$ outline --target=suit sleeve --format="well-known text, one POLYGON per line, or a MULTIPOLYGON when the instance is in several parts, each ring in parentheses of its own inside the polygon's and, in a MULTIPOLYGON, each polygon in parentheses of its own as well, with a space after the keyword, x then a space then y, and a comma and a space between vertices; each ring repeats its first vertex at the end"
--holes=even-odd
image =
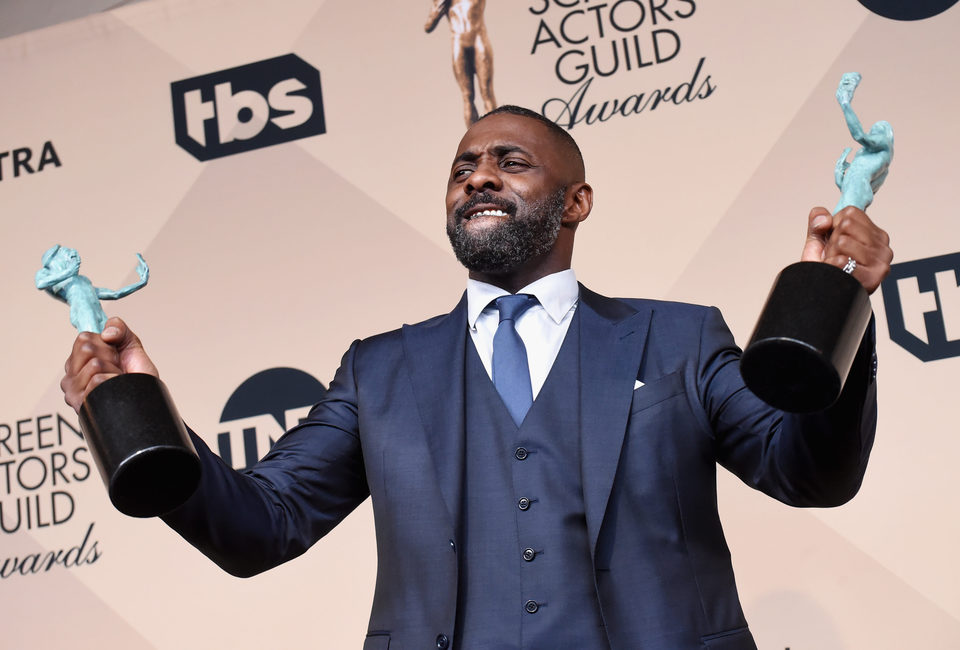
POLYGON ((229 467, 191 431, 191 435, 201 461, 201 479, 198 489, 184 505, 163 517, 164 521, 189 542, 229 573, 242 577, 251 576, 298 556, 335 526, 369 495, 360 445, 354 360, 359 342, 355 342, 345 355, 324 399, 312 408, 306 419, 281 437, 266 456, 249 470, 238 472, 229 467))
POLYGON ((713 430, 716 456, 719 462, 749 485, 791 505, 827 507, 843 504, 853 497, 861 485, 875 434, 877 411, 875 372, 875 322, 871 319, 842 392, 836 403, 824 411, 810 414, 790 414, 775 409, 757 398, 744 384, 739 371, 740 352, 717 309, 710 309, 702 324, 698 383, 701 399, 713 430))

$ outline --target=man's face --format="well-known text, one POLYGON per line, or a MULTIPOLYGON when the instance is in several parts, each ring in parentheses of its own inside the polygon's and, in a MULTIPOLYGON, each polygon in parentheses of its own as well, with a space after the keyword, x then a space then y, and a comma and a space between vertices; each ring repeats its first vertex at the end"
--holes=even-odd
POLYGON ((531 259, 545 255, 554 247, 564 212, 566 163, 561 158, 558 145, 546 127, 533 119, 509 114, 498 114, 479 121, 469 129, 462 140, 452 167, 446 195, 447 232, 458 260, 471 271, 493 274, 509 274, 531 259))

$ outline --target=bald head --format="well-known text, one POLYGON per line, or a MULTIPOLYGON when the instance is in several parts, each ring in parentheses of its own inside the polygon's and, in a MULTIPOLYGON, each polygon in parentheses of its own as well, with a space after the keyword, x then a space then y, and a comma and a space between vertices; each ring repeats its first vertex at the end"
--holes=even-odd
POLYGON ((585 167, 583 157, 579 147, 569 132, 541 114, 526 108, 514 105, 503 105, 483 115, 480 120, 493 116, 505 114, 520 116, 534 120, 545 126, 557 145, 571 161, 576 163, 573 169, 578 171, 573 181, 585 181, 585 167))

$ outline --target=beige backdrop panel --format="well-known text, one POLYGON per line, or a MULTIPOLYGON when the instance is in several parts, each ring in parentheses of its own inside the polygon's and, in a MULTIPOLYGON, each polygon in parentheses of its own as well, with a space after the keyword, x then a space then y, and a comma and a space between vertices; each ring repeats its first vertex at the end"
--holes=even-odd
MULTIPOLYGON (((130 520, 112 509, 58 391, 59 371, 74 337, 65 309, 31 287, 41 252, 56 242, 76 247, 84 257, 83 272, 101 286, 117 287, 133 280, 134 252, 141 251, 153 267, 149 288, 108 309, 127 318, 146 342, 187 421, 212 445, 228 425, 219 423, 222 407, 238 384, 267 367, 294 366, 327 383, 350 340, 449 310, 462 292, 464 274, 449 253, 442 226, 445 177, 463 125, 461 100, 451 72, 447 22, 423 34, 429 3, 299 0, 277 7, 250 0, 155 0, 0 42, 7 101, 0 122, 0 152, 52 142, 62 165, 13 177, 11 155, 0 159, 5 319, 0 431, 14 451, 0 445, 0 471, 14 471, 12 486, 0 499, 8 529, 12 508, 32 502, 49 524, 53 500, 73 514, 61 523, 0 532, 0 563, 82 546, 92 563, 0 578, 0 599, 7 622, 0 646, 15 648, 153 648, 360 647, 377 569, 369 504, 365 504, 307 555, 262 576, 242 581, 226 575, 157 521, 130 520), (174 144, 169 83, 292 52, 321 70, 327 131, 322 135, 201 163, 174 144), (16 470, 30 486, 56 452, 68 461, 55 486, 53 473, 34 490, 17 485, 16 470)), ((879 19, 853 0, 815 0, 799 3, 670 1, 673 20, 660 19, 679 38, 679 52, 662 63, 592 77, 581 107, 683 84, 697 71, 716 88, 710 97, 571 128, 583 148, 597 197, 595 212, 579 232, 576 269, 582 281, 608 294, 649 296, 718 304, 741 343, 745 341, 776 272, 798 256, 810 206, 835 204, 832 163, 850 139, 832 94, 842 72, 858 69, 865 76, 854 105, 865 122, 888 119, 898 133, 895 166, 871 214, 891 234, 899 262, 960 251, 960 234, 949 199, 960 137, 953 77, 960 9, 912 24, 879 19)), ((761 648, 960 648, 960 568, 952 557, 960 542, 960 520, 952 467, 960 451, 951 399, 958 359, 923 363, 889 340, 882 298, 873 296, 879 334, 881 419, 874 455, 861 493, 851 504, 829 511, 793 510, 751 491, 721 471, 721 506, 747 616, 761 648)), ((572 98, 583 83, 562 83, 553 69, 564 48, 535 43, 540 18, 555 29, 565 10, 554 4, 541 17, 530 12, 544 1, 487 0, 486 19, 495 58, 496 99, 540 109, 551 98, 572 98)), ((603 57, 611 39, 637 36, 645 57, 652 53, 650 18, 627 35, 572 22, 603 57)), ((277 434, 263 417, 255 421, 260 436, 277 434)))

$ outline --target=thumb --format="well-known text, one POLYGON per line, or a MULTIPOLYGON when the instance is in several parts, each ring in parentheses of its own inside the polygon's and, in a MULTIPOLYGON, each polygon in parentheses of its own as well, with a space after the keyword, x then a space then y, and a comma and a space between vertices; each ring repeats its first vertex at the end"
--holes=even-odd
POLYGON ((808 218, 808 230, 800 261, 812 261, 819 262, 823 261, 823 256, 826 243, 833 228, 833 220, 829 211, 823 207, 812 208, 808 218))
POLYGON ((113 317, 108 320, 101 335, 102 339, 117 350, 121 367, 124 373, 143 373, 159 377, 158 370, 146 353, 140 340, 121 318, 113 317))

